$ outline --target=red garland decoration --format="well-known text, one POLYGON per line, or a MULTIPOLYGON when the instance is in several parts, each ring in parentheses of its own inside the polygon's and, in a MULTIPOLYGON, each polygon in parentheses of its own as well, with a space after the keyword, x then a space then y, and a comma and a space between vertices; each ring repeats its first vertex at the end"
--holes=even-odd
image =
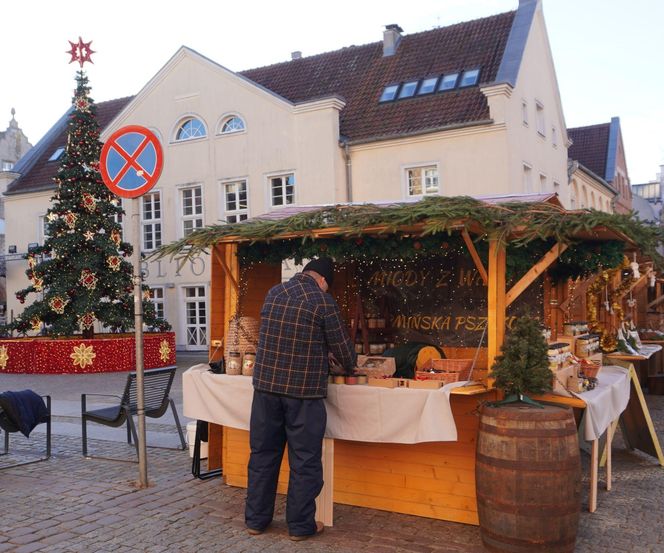
MULTIPOLYGON (((102 337, 91 340, 72 339, 60 340, 50 340, 26 338, 22 339, 0 340, 0 349, 5 348, 4 362, 0 362, 0 375, 4 373, 41 374, 123 372, 135 370, 135 348, 134 337, 129 335, 120 335, 111 337, 102 337), (82 368, 78 365, 74 365, 71 355, 75 347, 80 348, 84 344, 88 350, 92 345, 95 356, 92 363, 82 368)), ((157 368, 172 365, 176 363, 175 336, 172 331, 162 333, 146 333, 144 339, 144 363, 145 369, 157 368), (168 349, 168 358, 163 361, 162 356, 168 349), (167 348, 161 345, 167 340, 167 348)))

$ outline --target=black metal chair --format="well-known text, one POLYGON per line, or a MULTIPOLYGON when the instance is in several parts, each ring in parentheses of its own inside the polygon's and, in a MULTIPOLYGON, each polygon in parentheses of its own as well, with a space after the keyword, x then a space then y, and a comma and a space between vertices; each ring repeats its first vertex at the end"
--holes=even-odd
MULTIPOLYGON (((46 425, 46 456, 40 458, 0 467, 0 470, 3 470, 44 461, 49 459, 51 455, 51 397, 48 395, 41 397, 46 400, 47 418, 44 422, 46 425)), ((10 433, 15 433, 19 432, 19 425, 9 414, 0 407, 0 428, 4 433, 4 449, 0 456, 9 455, 10 433)))
MULTIPOLYGON (((138 439, 133 417, 137 412, 137 387, 136 372, 130 372, 128 376, 124 391, 121 396, 105 394, 81 394, 82 443, 82 452, 84 457, 92 457, 88 455, 87 438, 87 421, 111 427, 119 427, 127 423, 127 443, 131 444, 133 439, 138 456, 138 439), (87 396, 102 397, 113 397, 120 401, 115 405, 99 409, 87 410, 87 396)), ((144 393, 145 417, 158 418, 164 416, 170 404, 175 421, 181 444, 181 449, 187 448, 174 401, 170 397, 170 391, 177 367, 171 366, 162 368, 148 370, 144 371, 144 393)))

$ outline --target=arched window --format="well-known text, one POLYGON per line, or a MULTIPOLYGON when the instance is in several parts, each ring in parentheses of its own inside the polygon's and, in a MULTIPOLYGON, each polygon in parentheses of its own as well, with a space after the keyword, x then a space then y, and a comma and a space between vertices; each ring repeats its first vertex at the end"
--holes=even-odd
POLYGON ((596 209, 597 205, 596 207, 595 195, 593 191, 591 191, 591 201, 590 206, 592 209, 596 209))
POLYGON ((205 137, 207 133, 204 123, 199 119, 195 117, 188 117, 181 122, 176 132, 175 137, 175 141, 183 141, 205 137))
POLYGON ((585 186, 583 186, 582 189, 582 200, 580 208, 583 209, 587 209, 588 207, 588 195, 587 190, 585 186))
POLYGON ((244 131, 246 127, 244 122, 242 118, 236 115, 232 115, 232 116, 225 118, 221 125, 220 134, 226 134, 244 131))
POLYGON ((570 199, 571 209, 577 209, 578 207, 579 195, 578 185, 577 183, 574 179, 572 182, 571 198, 570 199))

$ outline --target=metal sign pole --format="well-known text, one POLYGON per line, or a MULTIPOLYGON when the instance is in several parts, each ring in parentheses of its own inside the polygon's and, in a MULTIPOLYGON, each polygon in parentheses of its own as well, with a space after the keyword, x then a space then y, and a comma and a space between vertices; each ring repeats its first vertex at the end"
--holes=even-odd
POLYGON ((144 362, 142 284, 141 271, 140 244, 140 198, 134 198, 132 202, 133 234, 133 243, 134 247, 133 258, 134 275, 133 279, 134 287, 135 348, 137 384, 138 447, 139 475, 139 484, 142 489, 148 487, 147 462, 145 410, 144 385, 144 362))
POLYGON ((133 229, 132 234, 134 248, 133 257, 133 271, 135 328, 138 432, 139 484, 142 489, 148 486, 145 411, 143 326, 143 307, 140 247, 141 242, 140 211, 140 197, 151 189, 157 182, 163 166, 163 152, 158 138, 152 131, 139 125, 129 125, 116 130, 105 142, 100 155, 100 171, 103 181, 110 191, 122 198, 133 199, 132 206, 133 229))

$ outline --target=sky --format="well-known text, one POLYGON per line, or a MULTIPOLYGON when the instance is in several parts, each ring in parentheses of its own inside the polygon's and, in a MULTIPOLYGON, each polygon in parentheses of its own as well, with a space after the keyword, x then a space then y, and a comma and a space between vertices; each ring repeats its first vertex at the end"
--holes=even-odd
MULTIPOLYGON (((398 23, 407 34, 516 9, 519 0, 339 0, 325 3, 308 0, 254 1, 231 2, 220 0, 117 0, 113 1, 32 0, 3 2, 0 38, 3 77, 0 86, 0 131, 5 129, 11 118, 10 108, 16 108, 16 121, 34 145, 70 106, 77 64, 68 65, 69 41, 92 41, 94 65, 86 64, 93 98, 98 102, 137 94, 183 44, 235 72, 289 60, 293 51, 299 50, 306 56, 381 40, 385 24, 398 23)), ((645 0, 542 0, 567 128, 609 122, 612 116, 620 117, 630 179, 633 184, 654 180, 664 159, 664 74, 662 70, 661 23, 664 19, 664 2, 645 0)))

